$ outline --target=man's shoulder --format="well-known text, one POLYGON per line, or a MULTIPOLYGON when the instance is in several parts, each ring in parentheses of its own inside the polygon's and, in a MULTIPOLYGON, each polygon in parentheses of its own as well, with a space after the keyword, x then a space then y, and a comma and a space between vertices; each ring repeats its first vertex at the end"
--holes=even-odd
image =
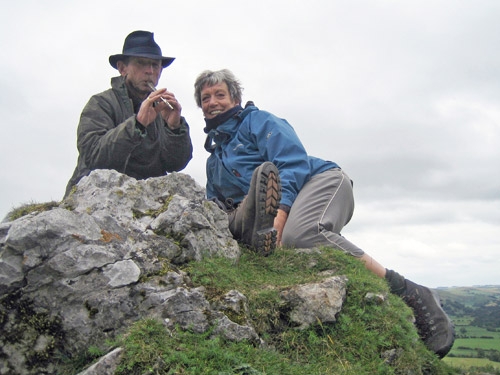
POLYGON ((94 111, 98 110, 99 111, 103 110, 107 112, 114 112, 119 106, 119 98, 115 90, 111 88, 106 89, 106 90, 93 94, 89 99, 83 111, 94 111))
POLYGON ((117 100, 121 96, 127 97, 127 92, 123 92, 123 80, 121 76, 111 77, 111 87, 104 90, 93 95, 92 98, 96 100, 107 100, 105 101, 113 100, 117 100))

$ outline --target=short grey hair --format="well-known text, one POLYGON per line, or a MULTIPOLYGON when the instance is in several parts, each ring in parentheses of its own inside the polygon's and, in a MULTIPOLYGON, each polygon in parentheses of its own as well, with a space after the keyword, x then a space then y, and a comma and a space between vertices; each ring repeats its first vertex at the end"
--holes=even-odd
POLYGON ((236 102, 241 104, 242 100, 242 94, 243 88, 240 82, 230 70, 226 69, 216 71, 206 70, 201 73, 197 78, 194 85, 195 91, 194 95, 197 106, 201 108, 201 93, 202 89, 206 86, 210 87, 220 83, 225 82, 227 85, 231 98, 236 102))

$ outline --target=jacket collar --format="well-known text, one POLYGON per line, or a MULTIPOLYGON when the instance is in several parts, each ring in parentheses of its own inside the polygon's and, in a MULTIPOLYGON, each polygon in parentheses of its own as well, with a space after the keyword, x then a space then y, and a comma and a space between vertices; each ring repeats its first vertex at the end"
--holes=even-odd
POLYGON ((209 119, 205 118, 206 127, 204 128, 204 132, 208 134, 211 130, 216 129, 219 125, 223 124, 230 119, 237 116, 243 109, 240 105, 236 105, 236 106, 223 113, 220 114, 211 119, 209 119))
POLYGON ((116 76, 118 77, 113 77, 111 80, 111 86, 113 90, 117 93, 120 99, 125 105, 133 114, 134 112, 135 114, 134 107, 132 100, 129 96, 124 77, 120 76, 116 76))
POLYGON ((226 119, 225 122, 218 124, 216 128, 211 129, 207 132, 205 127, 205 131, 207 135, 204 147, 208 152, 213 153, 216 147, 232 137, 236 133, 238 129, 240 124, 247 115, 251 112, 259 109, 253 105, 247 105, 244 110, 239 106, 239 111, 235 111, 233 115, 226 119))

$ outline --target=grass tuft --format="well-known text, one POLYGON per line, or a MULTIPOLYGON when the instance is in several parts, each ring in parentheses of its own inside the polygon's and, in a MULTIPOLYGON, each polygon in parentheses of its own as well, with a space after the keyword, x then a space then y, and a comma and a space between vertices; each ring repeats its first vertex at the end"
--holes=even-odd
POLYGON ((41 212, 48 211, 60 205, 60 202, 50 201, 51 202, 40 203, 32 202, 23 204, 11 210, 5 217, 4 221, 13 221, 17 219, 32 213, 37 212, 41 212))
POLYGON ((215 301, 234 288, 248 297, 249 312, 245 319, 249 320, 267 344, 266 348, 257 347, 248 342, 230 342, 219 337, 212 337, 210 331, 200 334, 178 329, 169 332, 162 322, 150 319, 138 322, 118 343, 126 349, 118 374, 287 374, 291 375, 318 374, 432 374, 441 375, 457 373, 425 348, 419 339, 411 320, 411 310, 397 297, 389 295, 387 303, 379 305, 365 301, 366 293, 389 294, 386 282, 369 273, 359 261, 338 251, 326 248, 319 252, 299 253, 291 249, 281 249, 268 257, 261 257, 249 251, 245 251, 237 265, 231 260, 216 258, 191 263, 184 268, 195 286, 204 285, 208 298, 215 301), (308 329, 300 330, 290 327, 285 318, 286 312, 280 298, 280 291, 293 285, 320 281, 326 277, 324 271, 331 271, 348 277, 348 292, 343 308, 334 324, 325 324, 319 321, 308 329), (391 364, 384 360, 384 353, 397 350, 401 353, 391 364))

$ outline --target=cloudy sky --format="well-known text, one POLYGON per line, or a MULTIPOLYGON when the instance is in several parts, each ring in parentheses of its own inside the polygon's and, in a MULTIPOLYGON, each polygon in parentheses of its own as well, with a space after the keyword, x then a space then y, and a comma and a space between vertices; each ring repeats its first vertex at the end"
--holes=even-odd
POLYGON ((110 78, 118 73, 108 63, 109 55, 121 52, 125 36, 133 30, 152 30, 165 55, 177 57, 175 62, 164 71, 159 85, 173 91, 183 106, 183 113, 190 125, 195 150, 193 160, 185 170, 204 186, 204 120, 193 99, 193 82, 201 70, 229 68, 239 77, 245 88, 243 100, 252 100, 260 107, 288 120, 295 128, 310 154, 335 161, 343 167, 354 181, 357 209, 343 234, 383 264, 417 282, 431 287, 500 284, 500 21, 500 3, 496 0, 421 0, 417 1, 373 0, 294 0, 212 1, 128 0, 114 1, 20 0, 2 3, 0 15, 1 74, 0 115, 3 130, 0 139, 0 217, 23 203, 60 200, 77 161, 76 130, 81 110, 92 94, 108 89, 110 78))

